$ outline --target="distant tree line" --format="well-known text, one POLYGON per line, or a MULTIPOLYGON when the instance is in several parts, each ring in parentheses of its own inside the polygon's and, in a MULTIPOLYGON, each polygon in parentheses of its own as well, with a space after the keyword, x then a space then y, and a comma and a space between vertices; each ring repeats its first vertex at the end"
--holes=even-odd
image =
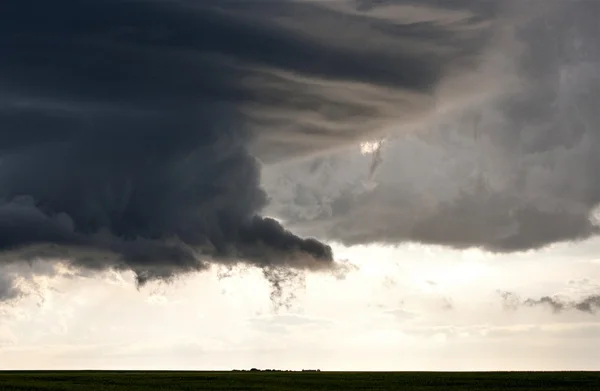
MULTIPOLYGON (((268 369, 263 369, 263 370, 256 368, 252 368, 249 370, 240 370, 234 369, 233 372, 296 372, 298 371, 290 370, 268 369)), ((320 372, 320 369, 302 369, 301 372, 320 372)))

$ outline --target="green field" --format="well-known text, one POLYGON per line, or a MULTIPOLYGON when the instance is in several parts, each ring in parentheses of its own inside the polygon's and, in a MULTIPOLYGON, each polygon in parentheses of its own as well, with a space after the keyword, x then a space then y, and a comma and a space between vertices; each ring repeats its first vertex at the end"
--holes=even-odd
POLYGON ((282 391, 291 390, 487 390, 542 390, 546 391, 565 390, 600 390, 600 373, 592 372, 553 372, 469 373, 386 372, 321 372, 317 373, 287 372, 98 372, 94 371, 72 372, 0 372, 0 391, 23 390, 80 390, 84 391, 103 390, 272 390, 282 391))

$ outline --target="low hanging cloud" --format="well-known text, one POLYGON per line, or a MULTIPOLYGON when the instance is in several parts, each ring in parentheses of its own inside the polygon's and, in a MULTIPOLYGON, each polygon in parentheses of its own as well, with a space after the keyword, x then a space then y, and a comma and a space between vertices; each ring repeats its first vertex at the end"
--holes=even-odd
MULTIPOLYGON (((24 269, 32 259, 60 259, 85 270, 126 269, 134 270, 140 283, 204 269, 213 263, 230 264, 241 262, 271 270, 335 268, 331 247, 316 239, 299 237, 274 220, 263 216, 269 198, 261 186, 261 165, 326 151, 381 134, 390 124, 416 122, 427 116, 441 98, 462 98, 482 86, 477 70, 488 44, 496 36, 499 2, 439 1, 255 1, 127 0, 42 2, 25 0, 0 4, 0 263, 24 269)), ((1 298, 15 297, 13 281, 4 274, 0 284, 1 298)))
POLYGON ((515 310, 521 307, 545 307, 549 308, 555 313, 560 313, 569 310, 575 310, 591 314, 595 314, 597 310, 600 310, 600 295, 590 295, 578 300, 565 299, 557 297, 545 296, 538 299, 529 298, 527 299, 521 299, 517 294, 510 292, 499 292, 502 299, 504 308, 507 309, 515 310))
POLYGON ((385 145, 375 156, 362 156, 357 148, 282 166, 269 166, 263 175, 270 201, 269 211, 283 219, 289 227, 300 233, 311 232, 322 238, 350 245, 373 243, 395 244, 409 242, 448 246, 461 249, 476 247, 495 252, 528 251, 559 242, 585 240, 599 233, 600 182, 597 175, 600 168, 600 55, 598 47, 600 3, 591 1, 514 2, 503 14, 503 34, 496 37, 483 58, 480 73, 490 78, 480 86, 482 95, 442 104, 423 121, 415 124, 397 123, 385 145))

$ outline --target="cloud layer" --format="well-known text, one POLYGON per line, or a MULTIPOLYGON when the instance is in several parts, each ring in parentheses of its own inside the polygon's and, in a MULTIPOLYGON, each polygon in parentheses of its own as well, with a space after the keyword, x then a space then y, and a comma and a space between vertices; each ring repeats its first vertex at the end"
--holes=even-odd
POLYGON ((488 77, 481 79, 480 95, 441 104, 425 121, 409 126, 400 123, 388 132, 388 139, 375 155, 361 156, 356 149, 281 167, 271 166, 265 173, 268 193, 272 198, 270 209, 298 232, 308 232, 349 245, 377 242, 391 244, 414 242, 464 248, 478 247, 497 252, 509 252, 535 249, 557 242, 582 240, 598 234, 597 206, 600 202, 600 183, 596 174, 600 168, 600 113, 597 109, 600 99, 600 52, 597 44, 600 28, 596 22, 600 16, 600 3, 587 1, 517 2, 503 12, 503 33, 494 36, 484 54, 479 74, 488 77))
MULTIPOLYGON (((133 0, 82 1, 66 0, 58 2, 24 1, 0 4, 0 235, 1 263, 42 258, 60 258, 87 269, 122 268, 136 271, 140 283, 205 268, 210 262, 245 262, 267 268, 323 269, 333 266, 331 248, 315 239, 303 239, 284 229, 277 221, 259 216, 268 199, 260 184, 260 161, 271 162, 339 147, 377 133, 392 123, 417 121, 431 111, 442 88, 452 90, 450 80, 459 80, 476 68, 483 48, 492 35, 496 5, 475 5, 469 1, 394 1, 383 3, 344 1, 203 1, 133 0)), ((1 297, 14 297, 11 282, 4 277, 1 297)), ((463 92, 474 86, 464 84, 463 92)))

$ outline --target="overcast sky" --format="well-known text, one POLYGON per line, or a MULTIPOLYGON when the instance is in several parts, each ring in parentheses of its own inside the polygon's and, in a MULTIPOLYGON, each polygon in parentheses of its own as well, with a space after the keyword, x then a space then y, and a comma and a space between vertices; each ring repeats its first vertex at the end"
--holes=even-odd
POLYGON ((596 369, 600 358, 600 257, 600 110, 600 2, 592 0, 449 0, 215 1, 126 0, 5 2, 0 10, 0 369, 165 369, 320 368, 324 370, 505 370, 596 369))

